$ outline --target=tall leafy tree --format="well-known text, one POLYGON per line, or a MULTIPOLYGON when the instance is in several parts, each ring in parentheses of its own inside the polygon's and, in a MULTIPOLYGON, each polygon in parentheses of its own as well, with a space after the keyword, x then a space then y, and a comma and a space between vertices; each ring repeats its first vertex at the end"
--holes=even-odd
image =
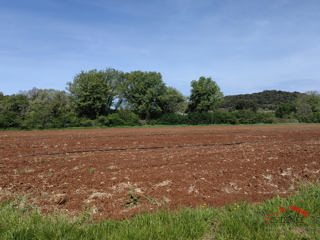
POLYGON ((29 107, 29 103, 28 99, 25 95, 19 94, 15 95, 15 94, 8 96, 7 101, 8 99, 8 110, 14 111, 19 117, 24 118, 27 111, 29 107))
POLYGON ((4 96, 0 92, 0 128, 14 127, 18 127, 21 122, 22 119, 24 119, 26 111, 28 110, 29 105, 27 97, 21 94, 5 96, 4 96))
POLYGON ((122 99, 134 112, 138 114, 141 119, 149 119, 158 116, 163 110, 163 104, 165 96, 167 89, 164 83, 163 83, 161 74, 156 72, 151 72, 133 71, 125 74, 125 78, 121 89, 122 95, 122 99))
POLYGON ((23 125, 27 128, 38 128, 61 127, 65 127, 65 124, 70 123, 74 114, 72 107, 72 100, 70 94, 66 92, 52 89, 38 89, 36 93, 32 95, 32 97, 29 101, 29 106, 23 125))
POLYGON ((29 99, 33 99, 31 98, 36 97, 37 93, 38 93, 39 89, 35 87, 34 86, 31 90, 25 91, 21 90, 20 89, 19 94, 24 95, 29 99))
POLYGON ((0 92, 0 101, 2 101, 5 97, 3 93, 4 92, 0 92))
POLYGON ((104 71, 97 71, 96 69, 86 72, 83 71, 75 76, 73 82, 67 82, 68 87, 66 89, 71 93, 74 98, 76 108, 80 116, 86 117, 92 119, 98 118, 98 116, 107 115, 110 111, 113 104, 119 93, 119 85, 121 81, 122 73, 112 68, 108 68, 104 71))
POLYGON ((216 82, 211 79, 211 77, 207 78, 203 77, 200 77, 198 81, 194 80, 191 83, 191 94, 189 100, 190 102, 189 107, 189 111, 192 112, 203 112, 207 111, 212 110, 219 104, 224 100, 224 96, 216 82))
POLYGON ((18 127, 21 121, 20 117, 15 113, 16 112, 6 110, 2 110, 1 112, 0 110, 0 129, 3 128, 3 129, 11 127, 18 127))
POLYGON ((306 93, 302 94, 299 95, 296 99, 294 103, 297 107, 297 114, 303 116, 307 116, 315 112, 320 112, 320 94, 316 91, 307 91, 306 93))
POLYGON ((5 97, 3 93, 1 91, 0 93, 0 114, 4 109, 5 111, 5 102, 4 104, 5 100, 5 97))
POLYGON ((179 91, 176 89, 172 87, 167 87, 166 89, 166 93, 164 94, 162 106, 163 112, 161 113, 172 113, 179 112, 184 113, 187 107, 187 101, 186 103, 187 98, 179 91))
POLYGON ((320 112, 320 93, 316 91, 307 91, 306 94, 308 95, 306 101, 310 106, 312 110, 312 112, 320 112))

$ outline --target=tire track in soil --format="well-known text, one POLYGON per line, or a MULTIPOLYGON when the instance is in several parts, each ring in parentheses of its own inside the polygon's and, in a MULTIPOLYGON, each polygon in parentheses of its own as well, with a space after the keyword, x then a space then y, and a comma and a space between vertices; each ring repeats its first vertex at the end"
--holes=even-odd
MULTIPOLYGON (((87 150, 77 151, 65 152, 49 153, 30 155, 20 155, 23 157, 41 156, 50 155, 73 154, 74 153, 97 152, 102 152, 117 151, 138 150, 147 150, 145 149, 151 150, 155 149, 172 148, 179 148, 200 147, 215 146, 224 145, 226 146, 243 144, 248 143, 266 143, 271 142, 276 143, 285 142, 283 141, 252 141, 250 142, 242 142, 230 143, 210 144, 194 145, 166 146, 149 147, 135 148, 129 148, 109 149, 99 149, 87 150)), ((309 141, 313 140, 316 141, 320 140, 320 138, 315 138, 313 139, 295 139, 285 140, 288 141, 309 141)))

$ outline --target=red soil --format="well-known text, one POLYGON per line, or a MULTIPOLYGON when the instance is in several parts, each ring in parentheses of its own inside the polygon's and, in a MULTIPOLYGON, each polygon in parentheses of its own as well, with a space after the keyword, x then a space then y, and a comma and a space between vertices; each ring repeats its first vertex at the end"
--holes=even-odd
POLYGON ((59 209, 65 210, 70 214, 77 214, 84 208, 93 212, 96 218, 110 218, 123 219, 141 211, 152 211, 161 206, 174 208, 180 205, 198 207, 203 204, 216 207, 245 200, 251 202, 258 202, 278 195, 284 197, 297 191, 301 180, 313 181, 320 178, 320 125, 312 125, 254 126, 217 126, 195 127, 139 128, 39 131, 15 131, 0 132, 0 200, 9 195, 20 194, 28 194, 29 201, 38 205, 43 212, 59 209), (134 204, 129 192, 131 188, 139 199, 138 203, 134 204), (150 149, 148 147, 163 147, 150 149))

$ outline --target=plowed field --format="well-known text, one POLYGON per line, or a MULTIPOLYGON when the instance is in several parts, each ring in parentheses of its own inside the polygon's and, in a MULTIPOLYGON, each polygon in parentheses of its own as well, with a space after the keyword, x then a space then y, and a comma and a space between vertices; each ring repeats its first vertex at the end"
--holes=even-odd
POLYGON ((92 211, 97 218, 112 218, 123 219, 141 211, 152 211, 162 206, 174 208, 180 205, 198 207, 203 204, 217 207, 244 200, 251 202, 258 202, 278 195, 284 197, 298 190, 300 180, 313 181, 320 178, 320 125, 232 126, 182 127, 154 128, 131 128, 80 130, 28 131, 14 131, 0 132, 0 199, 17 194, 27 194, 30 202, 38 205, 43 212, 49 212, 53 209, 60 209, 74 215, 85 209, 92 211))

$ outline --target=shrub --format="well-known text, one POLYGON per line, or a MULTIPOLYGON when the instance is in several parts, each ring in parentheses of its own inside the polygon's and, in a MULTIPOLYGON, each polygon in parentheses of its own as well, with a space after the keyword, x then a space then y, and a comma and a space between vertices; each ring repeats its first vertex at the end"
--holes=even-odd
POLYGON ((320 123, 320 112, 315 112, 309 115, 310 122, 311 121, 313 123, 320 123))
POLYGON ((139 121, 139 116, 127 109, 120 109, 119 114, 120 118, 124 121, 124 125, 129 126, 138 126, 142 124, 139 121))
POLYGON ((190 125, 209 124, 211 123, 211 117, 209 113, 205 112, 192 112, 188 114, 188 121, 190 125))
POLYGON ((157 124, 168 125, 179 125, 188 124, 188 117, 183 115, 171 113, 168 113, 163 115, 157 120, 157 124))
POLYGON ((95 120, 93 120, 85 118, 81 118, 80 121, 79 126, 89 127, 91 126, 95 126, 96 124, 95 120))
POLYGON ((282 104, 277 108, 275 112, 276 116, 276 117, 280 118, 284 118, 286 114, 287 115, 288 115, 293 112, 296 112, 296 108, 295 105, 287 103, 284 103, 282 104))
POLYGON ((124 120, 122 119, 118 113, 114 113, 107 116, 100 116, 98 119, 98 121, 99 125, 111 127, 118 126, 124 126, 125 124, 124 120))
POLYGON ((234 114, 236 116, 238 124, 254 124, 259 122, 260 118, 259 114, 256 114, 251 111, 247 110, 237 110, 239 111, 235 111, 234 114))
POLYGON ((224 115, 223 118, 224 122, 221 123, 228 124, 238 124, 237 118, 235 114, 233 113, 235 112, 231 112, 227 113, 222 114, 224 115))
POLYGON ((5 111, 0 112, 0 128, 3 128, 18 127, 20 124, 21 119, 20 118, 15 112, 5 110, 5 111))
POLYGON ((121 109, 116 113, 114 113, 107 116, 101 116, 98 118, 98 122, 100 126, 107 126, 111 127, 118 126, 140 126, 141 124, 139 121, 139 116, 134 113, 126 109, 121 109))

